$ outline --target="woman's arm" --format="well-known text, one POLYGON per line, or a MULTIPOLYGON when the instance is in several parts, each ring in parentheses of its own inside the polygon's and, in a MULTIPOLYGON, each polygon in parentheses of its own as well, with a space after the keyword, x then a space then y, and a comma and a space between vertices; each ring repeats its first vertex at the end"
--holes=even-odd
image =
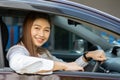
POLYGON ((71 70, 69 71, 75 70, 79 70, 83 71, 83 67, 78 66, 75 62, 63 63, 65 62, 56 62, 55 60, 54 64, 53 71, 60 70, 65 70, 66 71, 71 70))
POLYGON ((32 74, 30 73, 35 74, 50 74, 54 71, 59 70, 83 70, 83 68, 79 66, 74 62, 68 63, 56 61, 46 59, 34 57, 32 57, 28 55, 27 56, 27 51, 25 50, 26 49, 20 46, 15 46, 10 49, 9 50, 7 54, 7 59, 8 57, 10 67, 18 73, 23 74, 25 73, 32 74))
POLYGON ((10 48, 7 54, 7 58, 9 62, 10 67, 18 73, 22 74, 25 73, 30 73, 28 74, 33 73, 35 73, 42 70, 48 71, 44 74, 51 74, 52 72, 53 67, 54 65, 54 61, 41 58, 33 57, 29 56, 29 55, 24 47, 19 46, 15 46, 11 48, 10 48))
POLYGON ((105 54, 103 50, 93 50, 95 51, 90 51, 86 53, 84 58, 86 62, 87 60, 86 61, 85 56, 87 59, 91 58, 98 61, 102 61, 106 60, 106 58, 105 54))
POLYGON ((105 54, 103 50, 93 50, 95 51, 90 51, 84 54, 82 55, 84 56, 79 57, 75 62, 80 66, 84 67, 88 64, 89 60, 93 59, 98 61, 102 61, 106 60, 106 58, 105 54))
POLYGON ((55 70, 59 70, 57 68, 59 68, 60 70, 82 70, 83 71, 83 67, 86 66, 88 63, 84 61, 82 56, 75 61, 73 62, 69 62, 68 64, 67 62, 64 61, 62 59, 60 59, 50 54, 50 52, 48 50, 47 55, 49 55, 49 56, 47 56, 48 57, 48 59, 50 59, 52 60, 55 61, 55 65, 56 65, 55 67, 55 70), (61 66, 63 66, 65 68, 65 67, 68 67, 66 69, 64 69, 62 67, 60 68, 59 67, 61 63, 61 66), (59 64, 57 65, 57 64, 59 64), (56 66, 58 66, 56 67, 56 66), (62 69, 61 68, 62 68, 62 69))

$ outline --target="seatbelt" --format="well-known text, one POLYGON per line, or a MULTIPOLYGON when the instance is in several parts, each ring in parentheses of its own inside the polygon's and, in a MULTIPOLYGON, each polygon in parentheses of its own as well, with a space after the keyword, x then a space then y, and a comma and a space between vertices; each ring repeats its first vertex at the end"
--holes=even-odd
POLYGON ((2 26, 0 24, 0 68, 3 68, 5 66, 4 63, 4 57, 3 52, 2 39, 2 35, 1 28, 2 26))

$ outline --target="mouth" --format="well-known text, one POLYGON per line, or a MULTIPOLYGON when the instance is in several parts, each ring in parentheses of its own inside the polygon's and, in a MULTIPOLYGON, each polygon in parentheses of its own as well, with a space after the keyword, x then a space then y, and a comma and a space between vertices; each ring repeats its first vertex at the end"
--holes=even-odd
POLYGON ((34 41, 34 44, 38 46, 39 46, 43 45, 46 41, 45 37, 35 36, 33 37, 34 41))
POLYGON ((44 40, 44 37, 36 36, 34 36, 35 41, 39 42, 40 43, 44 42, 45 38, 44 40))
POLYGON ((38 38, 36 38, 37 43, 43 43, 44 41, 44 39, 38 38))

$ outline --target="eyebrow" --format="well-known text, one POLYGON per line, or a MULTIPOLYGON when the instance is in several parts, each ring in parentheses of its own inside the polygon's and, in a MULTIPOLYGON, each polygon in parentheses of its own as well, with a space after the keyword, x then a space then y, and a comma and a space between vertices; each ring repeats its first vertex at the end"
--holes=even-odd
POLYGON ((41 25, 35 24, 32 26, 36 26, 41 27, 41 25))
MULTIPOLYGON (((34 25, 34 26, 43 27, 41 25, 35 24, 34 25)), ((45 27, 49 29, 51 28, 49 27, 45 27)))

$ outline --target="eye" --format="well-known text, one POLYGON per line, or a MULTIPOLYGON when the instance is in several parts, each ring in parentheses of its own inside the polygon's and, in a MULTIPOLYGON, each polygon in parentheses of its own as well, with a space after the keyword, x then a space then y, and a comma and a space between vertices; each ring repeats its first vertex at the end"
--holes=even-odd
POLYGON ((40 28, 36 26, 35 28, 36 30, 40 30, 40 28))
POLYGON ((50 29, 45 29, 46 32, 50 32, 50 29))

